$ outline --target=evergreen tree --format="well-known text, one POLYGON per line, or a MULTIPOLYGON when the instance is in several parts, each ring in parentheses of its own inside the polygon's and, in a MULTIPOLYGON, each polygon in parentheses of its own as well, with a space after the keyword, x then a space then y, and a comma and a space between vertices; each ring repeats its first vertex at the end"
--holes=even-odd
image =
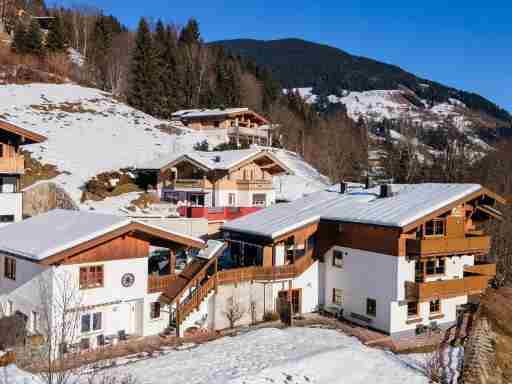
POLYGON ((138 109, 150 114, 157 115, 159 110, 157 101, 155 103, 155 89, 160 79, 158 69, 158 54, 156 51, 151 33, 147 22, 143 17, 139 23, 138 29, 136 34, 134 51, 132 57, 132 63, 130 73, 128 99, 129 104, 138 109))
POLYGON ((62 52, 66 49, 67 41, 65 33, 64 26, 62 19, 57 15, 50 25, 48 34, 46 40, 46 48, 48 51, 53 53, 62 52))
POLYGON ((196 44, 200 43, 201 37, 200 39, 199 25, 196 19, 191 18, 182 30, 179 38, 179 42, 185 44, 196 44))
POLYGON ((26 42, 25 49, 26 53, 34 54, 39 55, 43 53, 43 38, 41 30, 39 23, 36 19, 32 19, 26 36, 26 42))
POLYGON ((21 54, 25 54, 27 49, 27 31, 24 25, 20 22, 16 24, 16 26, 14 32, 12 47, 17 53, 21 54))

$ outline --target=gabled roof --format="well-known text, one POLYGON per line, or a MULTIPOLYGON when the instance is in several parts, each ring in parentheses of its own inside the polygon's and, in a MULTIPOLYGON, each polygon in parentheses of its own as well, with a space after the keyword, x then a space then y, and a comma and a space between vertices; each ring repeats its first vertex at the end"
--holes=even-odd
POLYGON ((362 188, 349 189, 347 193, 341 194, 332 190, 317 192, 291 203, 277 205, 229 222, 224 225, 224 230, 253 234, 273 239, 286 234, 306 225, 323 220, 364 224, 399 228, 403 229, 432 214, 436 214, 456 203, 486 195, 487 191, 478 184, 448 184, 426 183, 410 185, 392 185, 393 196, 385 198, 379 198, 379 187, 366 190, 362 188))
POLYGON ((205 118, 224 117, 235 116, 243 114, 249 114, 253 115, 267 125, 269 122, 267 119, 255 112, 246 107, 240 107, 238 108, 227 108, 223 109, 219 108, 211 109, 195 109, 179 110, 172 114, 172 118, 183 120, 189 120, 205 118))
POLYGON ((207 152, 203 151, 195 151, 179 154, 172 154, 169 156, 164 156, 137 167, 141 170, 159 170, 163 168, 172 167, 183 161, 189 161, 206 171, 219 170, 229 171, 246 161, 257 158, 261 156, 267 156, 275 163, 279 165, 285 173, 291 174, 293 173, 285 164, 275 157, 272 153, 261 148, 252 148, 250 149, 207 152))
POLYGON ((44 214, 33 217, 18 223, 11 224, 0 229, 0 252, 8 253, 39 262, 50 263, 55 263, 62 257, 68 256, 75 251, 82 251, 97 244, 98 239, 107 241, 111 238, 115 238, 127 233, 133 233, 151 241, 157 242, 162 241, 173 242, 189 246, 202 248, 206 244, 201 239, 143 223, 128 218, 82 211, 74 211, 57 209, 44 214))
POLYGON ((40 143, 45 141, 48 139, 44 136, 39 134, 17 126, 11 123, 4 120, 0 120, 0 130, 6 131, 20 136, 26 140, 21 144, 31 144, 40 143))

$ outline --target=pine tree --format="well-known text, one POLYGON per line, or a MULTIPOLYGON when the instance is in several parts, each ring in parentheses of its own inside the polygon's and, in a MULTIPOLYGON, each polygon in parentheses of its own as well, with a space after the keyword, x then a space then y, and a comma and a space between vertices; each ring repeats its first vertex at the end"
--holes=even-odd
POLYGON ((26 44, 25 48, 26 52, 31 54, 38 55, 42 54, 44 50, 43 47, 43 38, 41 30, 39 23, 36 19, 32 19, 26 37, 26 44))
POLYGON ((53 20, 50 25, 48 34, 46 40, 46 49, 50 52, 54 53, 63 52, 66 48, 67 43, 64 29, 64 25, 62 20, 59 16, 55 16, 53 20))
POLYGON ((22 54, 28 53, 27 52, 27 31, 24 25, 20 22, 16 24, 16 26, 14 32, 12 47, 17 53, 22 54))
POLYGON ((155 90, 159 81, 158 62, 158 57, 147 21, 143 17, 139 23, 135 41, 135 46, 132 58, 132 63, 130 73, 128 100, 129 104, 138 109, 150 114, 154 115, 158 114, 158 103, 155 99, 155 90))
POLYGON ((200 34, 199 29, 199 25, 196 19, 191 18, 182 30, 179 39, 180 43, 187 44, 197 44, 201 42, 200 34))

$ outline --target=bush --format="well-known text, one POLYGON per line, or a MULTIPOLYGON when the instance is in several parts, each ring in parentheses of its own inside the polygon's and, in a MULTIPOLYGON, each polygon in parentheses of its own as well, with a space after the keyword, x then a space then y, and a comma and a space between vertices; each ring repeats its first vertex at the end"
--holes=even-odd
POLYGON ((278 312, 266 312, 263 317, 263 319, 265 322, 269 322, 281 320, 278 312))

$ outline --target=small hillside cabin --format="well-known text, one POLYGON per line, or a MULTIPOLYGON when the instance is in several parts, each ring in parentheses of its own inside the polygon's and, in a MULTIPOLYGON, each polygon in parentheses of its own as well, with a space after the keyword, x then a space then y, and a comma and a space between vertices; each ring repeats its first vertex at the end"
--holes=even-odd
POLYGON ((76 322, 73 332, 66 335, 66 350, 73 351, 85 350, 122 341, 135 336, 156 335, 170 326, 169 314, 160 305, 159 299, 161 290, 178 277, 175 272, 176 252, 188 249, 199 251, 206 247, 206 243, 200 239, 127 218, 81 211, 55 210, 0 229, 0 302, 2 313, 8 316, 16 314, 26 320, 28 333, 44 335, 57 324, 48 324, 49 312, 59 319, 59 311, 64 311, 70 321, 76 322))
POLYGON ((25 145, 41 143, 47 139, 44 136, 17 126, 6 121, 0 120, 0 226, 10 223, 22 220, 22 216, 23 212, 22 207, 21 178, 25 171, 25 160, 20 148, 25 145))
POLYGON ((157 159, 140 167, 138 172, 146 175, 149 184, 156 186, 157 191, 162 200, 176 204, 194 207, 267 207, 275 203, 275 192, 273 186, 273 176, 293 173, 293 172, 270 151, 258 148, 253 149, 212 152, 195 151, 179 155, 174 155, 157 159))
POLYGON ((248 108, 228 108, 222 109, 198 109, 182 110, 175 112, 172 116, 173 120, 181 122, 185 126, 192 129, 201 131, 215 129, 225 129, 231 143, 242 145, 246 145, 257 144, 267 146, 272 146, 272 125, 267 119, 248 108))

